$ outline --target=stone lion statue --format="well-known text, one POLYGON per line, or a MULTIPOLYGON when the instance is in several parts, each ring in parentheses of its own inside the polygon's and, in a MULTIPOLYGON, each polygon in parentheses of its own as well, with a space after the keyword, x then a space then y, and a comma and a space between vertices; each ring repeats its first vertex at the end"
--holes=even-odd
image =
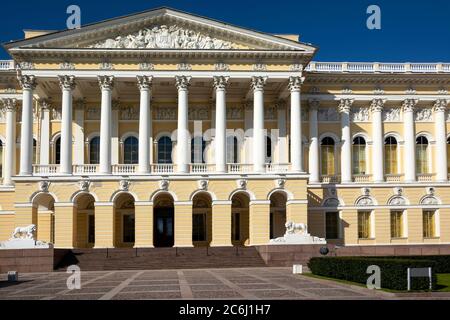
POLYGON ((307 225, 302 223, 295 223, 291 221, 285 224, 286 230, 286 234, 297 234, 295 233, 307 234, 307 225))
POLYGON ((18 239, 16 238, 23 239, 33 240, 37 229, 36 225, 32 224, 32 225, 25 227, 17 227, 12 234, 12 239, 18 239))

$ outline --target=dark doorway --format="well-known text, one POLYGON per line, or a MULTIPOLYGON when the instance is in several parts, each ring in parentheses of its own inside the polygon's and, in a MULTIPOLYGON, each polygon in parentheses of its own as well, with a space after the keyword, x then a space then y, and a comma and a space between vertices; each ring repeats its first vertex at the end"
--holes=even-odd
POLYGON ((174 247, 174 208, 155 208, 154 220, 154 247, 174 247))

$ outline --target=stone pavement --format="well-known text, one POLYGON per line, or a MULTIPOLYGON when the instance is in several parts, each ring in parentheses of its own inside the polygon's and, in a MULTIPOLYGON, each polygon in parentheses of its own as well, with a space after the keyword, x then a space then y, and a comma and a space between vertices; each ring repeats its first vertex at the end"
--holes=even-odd
MULTIPOLYGON (((136 271, 115 271, 81 272, 81 290, 68 290, 66 282, 70 274, 62 272, 31 274, 19 274, 20 283, 16 284, 11 284, 5 281, 0 281, 0 300, 98 300, 187 299, 191 300, 200 299, 240 300, 245 299, 255 300, 298 299, 308 300, 327 299, 365 300, 372 299, 396 299, 394 294, 370 290, 362 287, 340 284, 332 281, 315 279, 305 276, 293 275, 290 268, 250 268, 246 269, 220 269, 186 270, 136 271)), ((6 275, 2 274, 4 280, 6 275)))

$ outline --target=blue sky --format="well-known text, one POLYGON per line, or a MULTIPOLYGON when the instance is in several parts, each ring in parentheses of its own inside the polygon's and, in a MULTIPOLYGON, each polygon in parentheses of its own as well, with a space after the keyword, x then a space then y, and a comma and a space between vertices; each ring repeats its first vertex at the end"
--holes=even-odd
MULTIPOLYGON (((165 6, 209 17, 240 26, 271 33, 301 34, 301 41, 312 43, 320 48, 315 60, 324 61, 369 61, 392 62, 450 62, 450 1, 446 0, 409 1, 405 0, 344 0, 292 0, 288 1, 222 0, 175 0, 171 1, 153 0, 110 0, 106 1, 82 0, 42 0, 38 1, 23 0, 19 1, 4 1, 1 6, 0 21, 0 43, 23 38, 23 29, 41 29, 58 30, 65 29, 67 16, 66 7, 72 4, 80 5, 82 12, 82 24, 89 23, 158 7, 165 6), (367 7, 374 4, 380 6, 382 15, 382 30, 368 30, 365 22, 369 16, 366 12, 367 7)), ((1 48, 0 59, 8 59, 7 53, 1 48)))

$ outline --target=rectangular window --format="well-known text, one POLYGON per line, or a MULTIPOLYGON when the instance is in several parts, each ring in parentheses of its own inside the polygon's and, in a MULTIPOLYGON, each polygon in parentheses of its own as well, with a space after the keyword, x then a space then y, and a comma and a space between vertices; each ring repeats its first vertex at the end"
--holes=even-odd
POLYGON ((135 220, 134 215, 130 214, 126 214, 128 215, 123 215, 123 242, 126 243, 131 243, 135 242, 135 220))
POLYGON ((233 241, 240 241, 240 213, 238 213, 234 212, 232 216, 232 237, 233 241))
POLYGON ((367 239, 371 238, 371 212, 369 211, 360 211, 362 212, 358 212, 358 238, 361 239, 367 239))
POLYGON ((392 211, 391 214, 391 237, 394 238, 399 238, 404 237, 403 226, 403 211, 392 211))
POLYGON ((88 243, 94 244, 95 242, 95 217, 92 213, 91 215, 88 215, 88 243))
POLYGON ((334 150, 334 146, 323 145, 322 147, 321 145, 322 151, 322 175, 335 175, 335 163, 334 150))
POLYGON ((423 212, 423 237, 426 238, 431 238, 436 237, 436 226, 435 211, 427 210, 423 212))
POLYGON ((385 146, 385 168, 386 174, 396 174, 398 173, 397 166, 397 145, 392 144, 388 144, 386 145, 385 146))
POLYGON ((193 241, 206 241, 206 213, 195 213, 193 216, 193 241))
POLYGON ((326 226, 326 238, 329 239, 339 239, 339 213, 337 212, 326 212, 325 222, 326 226))
POLYGON ((365 175, 366 173, 366 160, 365 156, 366 154, 364 145, 354 145, 353 148, 353 174, 358 175, 365 175))
POLYGON ((427 149, 428 145, 424 144, 417 144, 416 147, 416 170, 417 174, 424 174, 428 173, 427 149))

